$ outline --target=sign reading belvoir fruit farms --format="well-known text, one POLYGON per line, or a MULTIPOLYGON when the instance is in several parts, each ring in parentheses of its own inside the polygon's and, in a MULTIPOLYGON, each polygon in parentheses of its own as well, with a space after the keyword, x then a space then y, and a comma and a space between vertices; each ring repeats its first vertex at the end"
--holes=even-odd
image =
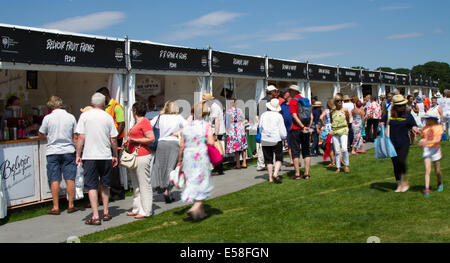
POLYGON ((197 49, 178 47, 160 45, 131 41, 131 60, 132 68, 140 69, 153 70, 187 71, 190 72, 209 72, 208 55, 209 50, 203 49, 197 49))
POLYGON ((1 40, 0 49, 0 61, 7 62, 35 64, 93 67, 112 68, 125 68, 125 62, 124 49, 125 45, 124 41, 109 40, 53 33, 0 26, 0 36, 1 40))
POLYGON ((269 59, 269 77, 273 78, 288 79, 306 79, 307 77, 306 71, 307 69, 307 64, 305 63, 286 61, 274 59, 269 59))
POLYGON ((8 201, 16 200, 30 197, 35 195, 35 173, 40 171, 35 171, 34 158, 36 145, 16 145, 13 147, 4 147, 0 148, 0 171, 2 180, 6 190, 8 201))
POLYGON ((223 52, 213 51, 212 54, 212 71, 215 73, 232 74, 254 76, 265 77, 265 59, 261 57, 256 57, 227 53, 223 52))

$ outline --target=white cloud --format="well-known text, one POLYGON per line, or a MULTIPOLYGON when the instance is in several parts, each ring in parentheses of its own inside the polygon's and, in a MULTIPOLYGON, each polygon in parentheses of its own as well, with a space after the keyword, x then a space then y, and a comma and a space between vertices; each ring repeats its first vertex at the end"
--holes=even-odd
POLYGON ((330 57, 343 55, 343 53, 337 52, 326 52, 322 53, 307 53, 294 57, 293 60, 308 60, 313 59, 330 57))
POLYGON ((304 38, 300 33, 294 32, 283 32, 281 33, 273 34, 266 38, 266 41, 286 41, 303 39, 304 38))
POLYGON ((390 11, 399 10, 408 9, 412 8, 410 6, 402 5, 397 5, 395 6, 387 6, 380 8, 381 10, 386 11, 390 11))
POLYGON ((277 33, 270 34, 263 40, 268 41, 286 41, 304 39, 304 34, 309 33, 328 32, 340 30, 357 26, 357 23, 340 23, 342 24, 337 24, 320 26, 298 27, 291 28, 277 33))
POLYGON ((441 29, 437 29, 433 30, 434 35, 435 34, 438 34, 443 33, 443 30, 441 29))
POLYGON ((327 32, 339 30, 349 28, 354 27, 358 24, 354 23, 341 23, 343 24, 338 24, 322 26, 314 26, 298 28, 298 32, 310 32, 308 33, 315 32, 327 32))
POLYGON ((424 34, 420 33, 406 33, 404 34, 395 34, 387 36, 386 39, 402 39, 411 38, 420 37, 424 34))
POLYGON ((243 15, 239 13, 221 11, 217 11, 202 16, 196 19, 187 22, 180 25, 181 28, 173 32, 168 34, 165 38, 170 41, 174 41, 191 39, 197 37, 207 36, 216 34, 224 32, 223 25, 236 19, 238 17, 243 15))
POLYGON ((95 31, 106 28, 113 25, 118 24, 123 22, 126 16, 123 12, 109 11, 90 14, 85 16, 79 16, 66 19, 45 24, 42 27, 44 28, 62 30, 60 31, 81 32, 90 32, 95 31))

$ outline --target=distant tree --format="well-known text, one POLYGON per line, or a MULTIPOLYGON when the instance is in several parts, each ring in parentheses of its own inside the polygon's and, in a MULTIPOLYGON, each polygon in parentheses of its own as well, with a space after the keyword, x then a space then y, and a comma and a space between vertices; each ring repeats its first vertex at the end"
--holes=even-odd
POLYGON ((361 70, 360 69, 364 70, 368 70, 370 69, 360 66, 354 66, 350 68, 355 69, 361 70))
POLYGON ((433 62, 428 62, 422 65, 417 65, 412 68, 411 73, 412 75, 417 76, 421 75, 422 77, 427 78, 431 77, 434 81, 435 80, 439 79, 440 83, 440 88, 441 92, 445 89, 449 89, 450 87, 450 67, 449 63, 432 61, 433 62))

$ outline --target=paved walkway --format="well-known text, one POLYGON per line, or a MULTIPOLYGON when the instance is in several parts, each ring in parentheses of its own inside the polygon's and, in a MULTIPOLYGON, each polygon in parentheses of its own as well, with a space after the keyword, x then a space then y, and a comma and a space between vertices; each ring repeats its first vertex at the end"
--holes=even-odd
MULTIPOLYGON (((136 221, 133 217, 126 216, 126 212, 130 211, 132 203, 132 197, 128 197, 124 200, 116 201, 110 204, 110 212, 114 218, 111 221, 103 222, 101 226, 93 226, 85 225, 83 222, 91 216, 91 209, 85 208, 73 214, 68 214, 64 211, 58 216, 46 215, 7 224, 0 226, 0 243, 50 243, 65 242, 68 237, 75 236, 79 237, 85 235, 110 228, 136 221)), ((246 169, 225 171, 225 175, 219 176, 213 176, 213 181, 214 189, 210 199, 238 191, 268 180, 268 175, 266 171, 256 171, 256 166, 250 166, 246 169)), ((154 215, 159 214, 168 210, 186 205, 186 204, 180 201, 180 191, 175 191, 171 194, 177 201, 170 204, 165 203, 162 195, 154 195, 154 203, 153 203, 154 215)), ((312 158, 312 165, 322 161, 322 156, 312 158)), ((282 166, 282 173, 285 173, 293 169, 282 166)), ((366 149, 373 147, 373 144, 367 144, 366 149)))

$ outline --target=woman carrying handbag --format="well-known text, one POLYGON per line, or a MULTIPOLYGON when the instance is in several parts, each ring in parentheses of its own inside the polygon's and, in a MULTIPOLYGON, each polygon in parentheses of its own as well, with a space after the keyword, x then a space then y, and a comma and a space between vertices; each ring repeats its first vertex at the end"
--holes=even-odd
POLYGON ((385 115, 382 124, 389 123, 389 127, 387 133, 395 149, 397 156, 391 158, 394 169, 394 173, 397 183, 397 188, 394 192, 405 192, 410 188, 407 180, 406 173, 407 169, 406 162, 410 144, 409 134, 409 130, 412 129, 416 132, 418 132, 414 118, 406 109, 407 100, 401 95, 395 95, 392 100, 393 106, 391 110, 389 121, 388 118, 388 114, 385 115))
MULTIPOLYGON (((133 127, 129 130, 127 140, 124 140, 123 144, 126 148, 128 153, 121 159, 126 158, 131 159, 135 158, 134 164, 127 165, 127 174, 130 176, 134 193, 133 202, 133 208, 131 212, 127 213, 127 216, 134 216, 135 219, 139 219, 151 216, 152 211, 153 195, 150 178, 151 164, 153 161, 153 155, 149 147, 155 140, 154 135, 150 121, 144 117, 146 113, 146 103, 138 102, 132 106, 133 116, 136 121, 133 127), (136 155, 134 157, 130 155, 136 155)), ((134 160, 128 160, 127 163, 132 163, 134 160)))

